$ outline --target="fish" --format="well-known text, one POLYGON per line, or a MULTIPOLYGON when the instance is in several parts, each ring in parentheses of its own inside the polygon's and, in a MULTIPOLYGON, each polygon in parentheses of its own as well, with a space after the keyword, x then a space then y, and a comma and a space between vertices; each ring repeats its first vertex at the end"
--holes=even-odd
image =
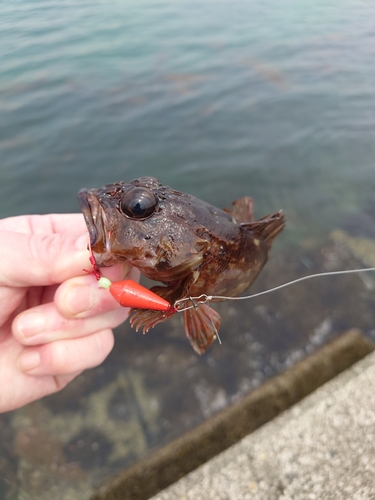
MULTIPOLYGON (((97 266, 110 266, 126 260, 149 279, 163 283, 150 289, 173 305, 177 300, 202 295, 235 297, 245 291, 254 281, 267 261, 272 244, 285 226, 285 216, 281 210, 255 221, 253 217, 253 199, 248 196, 240 198, 232 203, 231 209, 219 209, 193 196, 163 185, 155 177, 141 177, 128 182, 123 181, 106 185, 98 189, 80 189, 78 199, 89 232, 90 248, 97 266)), ((195 351, 202 355, 217 336, 221 319, 219 314, 206 303, 183 311, 185 333, 195 351)), ((176 313, 176 308, 171 307, 169 311, 159 311, 139 309, 130 309, 130 325, 138 330, 143 327, 143 334, 156 325, 166 320, 176 313)))

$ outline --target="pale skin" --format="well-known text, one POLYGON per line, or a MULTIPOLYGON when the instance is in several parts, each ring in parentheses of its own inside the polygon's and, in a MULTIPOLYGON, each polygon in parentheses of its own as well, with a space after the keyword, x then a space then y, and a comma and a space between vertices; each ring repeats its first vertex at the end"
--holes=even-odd
MULTIPOLYGON (((13 217, 0 220, 0 412, 10 411, 42 397, 60 390, 84 370, 99 365, 111 351, 114 341, 112 329, 127 319, 128 309, 119 306, 107 290, 99 287, 94 276, 86 273, 83 269, 91 269, 87 247, 88 235, 82 214, 50 214, 13 217)), ((140 272, 126 264, 103 269, 103 275, 114 281, 126 277, 138 281, 140 272)))

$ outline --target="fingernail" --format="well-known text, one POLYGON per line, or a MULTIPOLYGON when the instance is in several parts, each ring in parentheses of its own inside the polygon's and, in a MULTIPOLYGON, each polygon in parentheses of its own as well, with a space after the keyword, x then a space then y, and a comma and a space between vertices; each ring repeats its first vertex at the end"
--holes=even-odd
POLYGON ((44 330, 45 326, 45 319, 44 315, 36 312, 27 312, 20 317, 17 322, 17 327, 19 332, 25 337, 30 337, 40 333, 44 330))
POLYGON ((75 285, 70 289, 65 298, 65 306, 67 311, 72 315, 76 316, 87 311, 91 309, 97 301, 96 289, 92 286, 75 285))
POLYGON ((29 371, 36 368, 40 365, 40 355, 37 351, 33 350, 34 351, 27 351, 21 354, 18 358, 18 364, 19 368, 23 371, 29 371))

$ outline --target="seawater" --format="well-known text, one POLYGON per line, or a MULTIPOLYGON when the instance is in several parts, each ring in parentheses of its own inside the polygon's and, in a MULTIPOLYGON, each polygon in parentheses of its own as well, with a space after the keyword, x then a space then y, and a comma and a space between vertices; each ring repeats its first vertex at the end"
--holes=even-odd
POLYGON ((221 206, 243 195, 254 196, 258 216, 283 207, 292 222, 288 234, 326 230, 373 199, 375 95, 374 36, 373 22, 375 8, 372 2, 295 2, 129 1, 63 2, 26 1, 2 2, 0 32, 0 215, 78 211, 75 194, 82 187, 95 187, 118 180, 129 180, 140 175, 154 175, 163 182, 221 206))

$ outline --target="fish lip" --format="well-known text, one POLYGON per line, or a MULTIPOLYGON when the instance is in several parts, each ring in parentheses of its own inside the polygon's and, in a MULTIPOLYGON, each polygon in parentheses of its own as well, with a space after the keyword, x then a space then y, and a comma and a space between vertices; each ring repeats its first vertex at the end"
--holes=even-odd
POLYGON ((105 247, 105 232, 104 223, 102 215, 102 209, 98 197, 91 191, 87 189, 81 189, 77 196, 89 234, 90 242, 90 247, 92 248, 99 243, 102 243, 105 247))

